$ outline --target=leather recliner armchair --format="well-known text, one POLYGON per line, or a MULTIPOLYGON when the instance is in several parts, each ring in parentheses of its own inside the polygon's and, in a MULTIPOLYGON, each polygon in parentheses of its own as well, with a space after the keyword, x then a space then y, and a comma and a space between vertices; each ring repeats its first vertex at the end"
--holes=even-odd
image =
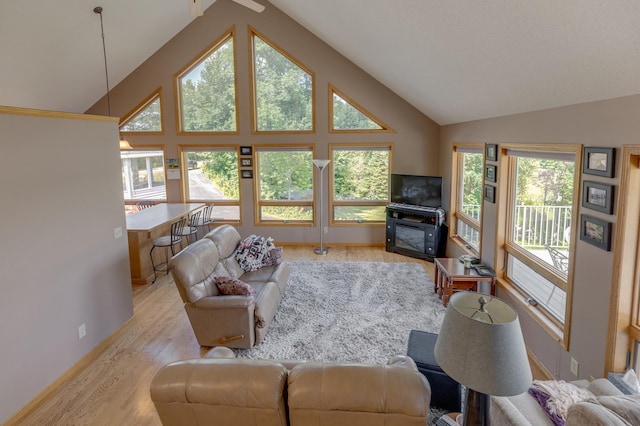
POLYGON ((209 232, 205 237, 191 244, 172 258, 169 265, 175 284, 184 303, 185 309, 196 337, 201 346, 225 346, 237 348, 250 348, 262 341, 275 314, 285 291, 290 272, 289 266, 284 262, 274 266, 267 266, 251 272, 245 272, 236 261, 234 253, 242 239, 236 229, 230 225, 222 225, 209 232), (255 295, 221 295, 214 278, 226 276, 243 281, 255 289, 255 295))

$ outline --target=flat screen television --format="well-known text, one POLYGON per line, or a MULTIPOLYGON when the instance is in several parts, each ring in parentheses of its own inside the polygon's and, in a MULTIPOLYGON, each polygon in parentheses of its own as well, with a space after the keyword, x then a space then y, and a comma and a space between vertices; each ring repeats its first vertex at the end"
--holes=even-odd
POLYGON ((441 206, 442 188, 442 177, 393 174, 391 176, 391 202, 428 207, 437 208, 441 206))

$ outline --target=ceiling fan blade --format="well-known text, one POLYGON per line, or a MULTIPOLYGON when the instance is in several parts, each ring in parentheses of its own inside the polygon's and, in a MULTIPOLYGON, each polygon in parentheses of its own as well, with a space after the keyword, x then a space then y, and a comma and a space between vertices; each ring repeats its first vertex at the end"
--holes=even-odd
POLYGON ((188 0, 190 4, 190 13, 193 18, 195 18, 203 15, 202 0, 188 0))
POLYGON ((262 12, 265 8, 266 7, 252 0, 232 0, 237 3, 253 10, 258 13, 262 12))

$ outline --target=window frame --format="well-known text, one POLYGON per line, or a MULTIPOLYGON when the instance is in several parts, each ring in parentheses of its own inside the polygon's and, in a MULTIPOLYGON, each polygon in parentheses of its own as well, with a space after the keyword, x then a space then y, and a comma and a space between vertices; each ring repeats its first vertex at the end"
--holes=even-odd
POLYGON ((176 128, 177 135, 184 136, 219 135, 236 135, 240 132, 238 96, 238 76, 237 53, 237 43, 235 26, 232 26, 206 48, 191 60, 181 69, 174 75, 175 110, 176 128), (183 110, 184 106, 182 100, 181 78, 198 66, 214 53, 218 48, 226 43, 231 38, 233 45, 234 92, 235 124, 235 130, 219 131, 190 131, 184 129, 183 110))
POLYGON ((162 87, 159 87, 127 114, 120 119, 119 128, 121 134, 130 135, 164 135, 164 118, 162 94, 162 87), (125 126, 139 114, 156 100, 159 100, 160 110, 160 121, 161 131, 128 131, 121 129, 125 126))
POLYGON ((143 151, 161 151, 163 155, 162 165, 164 177, 165 195, 165 199, 159 198, 150 199, 148 198, 129 198, 131 199, 124 198, 124 190, 123 193, 123 197, 125 206, 134 206, 140 201, 152 201, 156 203, 167 203, 167 181, 166 158, 166 154, 164 145, 138 145, 132 144, 132 149, 120 150, 121 167, 122 169, 122 153, 138 152, 143 151))
MULTIPOLYGON (((504 208, 497 207, 496 233, 497 231, 495 263, 500 287, 513 297, 514 301, 553 338, 559 342, 565 349, 569 350, 571 323, 571 315, 573 291, 573 266, 570 267, 565 278, 556 270, 518 246, 511 242, 514 212, 512 200, 516 195, 516 191, 511 184, 517 182, 514 178, 516 171, 516 157, 507 153, 512 151, 523 153, 537 153, 549 155, 572 155, 574 159, 574 179, 571 220, 571 241, 577 241, 579 224, 580 191, 582 152, 582 144, 528 144, 504 143, 499 145, 498 172, 498 182, 503 184, 497 187, 498 193, 497 203, 506 203, 504 208), (564 281, 564 289, 566 293, 564 323, 560 322, 541 306, 529 303, 528 293, 511 281, 507 276, 508 259, 510 255, 555 285, 564 281)), ((570 266, 574 264, 576 244, 572 243, 569 249, 570 266)))
POLYGON ((328 190, 329 202, 329 226, 352 226, 355 224, 367 226, 385 226, 385 217, 379 221, 363 221, 351 220, 337 221, 335 218, 334 208, 338 206, 387 206, 390 202, 390 179, 392 171, 393 159, 393 151, 394 145, 392 142, 372 143, 331 143, 328 145, 330 162, 329 167, 329 186, 328 190), (342 150, 365 150, 365 148, 370 148, 377 151, 387 151, 388 147, 389 159, 387 178, 387 199, 379 201, 372 200, 354 201, 344 201, 335 199, 334 188, 335 167, 334 152, 342 150))
POLYGON ((328 100, 329 110, 328 119, 329 133, 338 133, 336 134, 345 133, 395 133, 395 131, 376 116, 363 107, 363 106, 356 102, 334 86, 329 83, 329 96, 328 100), (334 129, 334 95, 336 95, 359 112, 381 127, 378 129, 334 129))
POLYGON ((249 47, 250 101, 251 129, 252 135, 263 134, 316 134, 316 77, 314 72, 295 58, 274 42, 251 26, 248 27, 249 47), (312 125, 310 130, 258 130, 257 91, 256 87, 255 52, 254 37, 260 38, 261 40, 301 69, 311 77, 311 115, 312 125))
POLYGON ((178 149, 181 167, 181 187, 182 199, 187 203, 198 203, 213 204, 215 209, 216 206, 232 206, 238 208, 238 219, 221 218, 217 223, 232 223, 242 225, 242 219, 241 209, 242 201, 242 191, 240 166, 240 154, 238 145, 231 145, 209 144, 199 145, 191 144, 179 144, 178 149), (213 151, 224 152, 235 152, 238 166, 238 173, 237 177, 238 183, 238 200, 204 199, 192 200, 189 196, 189 168, 186 162, 186 154, 193 152, 215 152, 213 151))
POLYGON ((454 143, 452 147, 452 157, 450 203, 451 226, 449 231, 450 239, 464 251, 481 259, 483 232, 483 226, 484 198, 482 195, 485 181, 484 172, 480 191, 481 198, 480 213, 480 218, 476 221, 474 218, 463 212, 461 201, 461 197, 463 193, 462 185, 464 181, 464 154, 474 153, 482 155, 482 171, 484 171, 487 159, 485 153, 485 143, 454 143), (461 237, 458 231, 458 222, 459 220, 479 233, 479 240, 477 250, 472 244, 461 237))
POLYGON ((254 222, 256 226, 316 226, 317 217, 317 209, 315 208, 316 198, 316 171, 312 161, 315 159, 315 144, 262 144, 253 146, 252 160, 254 169, 253 178, 254 202, 254 222), (312 172, 312 195, 310 200, 296 201, 260 200, 260 167, 259 152, 278 152, 280 151, 307 151, 311 153, 310 165, 312 172), (298 220, 266 221, 261 218, 262 207, 279 207, 277 206, 292 207, 310 207, 312 212, 312 220, 298 220))

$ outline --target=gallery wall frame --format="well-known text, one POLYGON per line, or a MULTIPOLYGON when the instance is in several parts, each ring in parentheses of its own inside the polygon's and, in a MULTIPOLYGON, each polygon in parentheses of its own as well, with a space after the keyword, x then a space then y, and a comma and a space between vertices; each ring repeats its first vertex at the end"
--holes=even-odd
POLYGON ((497 161, 497 152, 498 146, 495 144, 487 144, 485 148, 485 154, 486 160, 491 161, 497 161))
POLYGON ((495 188, 494 186, 485 184, 484 187, 484 200, 485 200, 491 203, 495 203, 495 188))
POLYGON ((252 155, 252 147, 250 146, 241 146, 240 149, 240 155, 252 155))
POLYGON ((583 173, 586 174, 608 177, 614 177, 615 157, 615 148, 595 147, 583 147, 583 173))
POLYGON ((244 178, 253 178, 253 170, 241 170, 241 177, 244 178))
POLYGON ((241 158, 240 160, 241 164, 241 167, 252 167, 252 159, 250 158, 241 158))
POLYGON ((612 185, 591 181, 583 181, 582 194, 582 205, 583 207, 609 214, 613 213, 614 184, 612 185))
POLYGON ((494 182, 494 184, 497 180, 497 166, 495 165, 486 165, 485 168, 485 179, 490 182, 494 182))
POLYGON ((580 219, 580 239, 605 251, 610 251, 611 249, 612 223, 596 217, 584 214, 581 214, 580 219))

